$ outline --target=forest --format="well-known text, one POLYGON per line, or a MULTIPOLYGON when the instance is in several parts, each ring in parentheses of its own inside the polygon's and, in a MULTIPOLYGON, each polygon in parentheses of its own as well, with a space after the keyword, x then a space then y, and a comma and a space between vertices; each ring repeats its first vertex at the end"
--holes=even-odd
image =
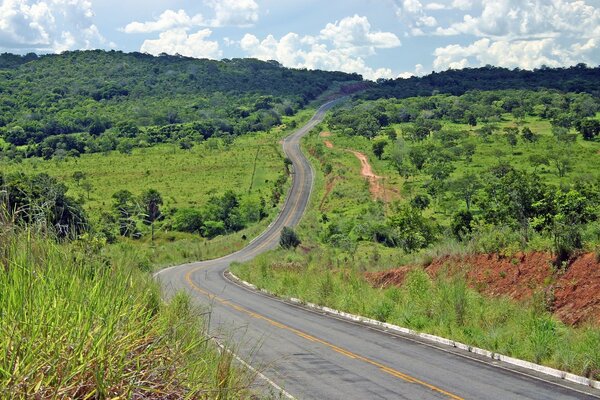
POLYGON ((253 59, 237 59, 216 61, 164 55, 157 57, 139 53, 108 52, 97 50, 68 52, 41 56, 0 54, 0 135, 6 143, 14 145, 8 149, 7 156, 24 158, 34 156, 48 158, 116 150, 128 152, 131 148, 165 142, 183 142, 182 147, 215 136, 226 138, 269 129, 281 123, 281 116, 292 115, 336 82, 362 80, 357 74, 286 69, 276 62, 264 62, 253 59))

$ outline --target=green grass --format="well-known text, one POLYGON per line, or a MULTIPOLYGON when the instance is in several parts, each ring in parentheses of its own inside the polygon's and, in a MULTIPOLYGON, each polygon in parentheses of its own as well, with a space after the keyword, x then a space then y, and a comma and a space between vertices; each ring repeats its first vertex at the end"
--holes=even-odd
POLYGON ((178 294, 167 304, 161 300, 158 284, 147 274, 134 267, 133 260, 124 260, 120 263, 110 262, 99 254, 93 243, 80 241, 71 244, 59 245, 30 231, 16 233, 5 230, 0 233, 0 349, 0 398, 163 398, 167 395, 179 398, 229 398, 250 397, 249 386, 254 377, 233 367, 230 353, 220 353, 206 335, 206 325, 186 295, 178 294))
POLYGON ((411 328, 420 331, 445 337, 492 351, 569 371, 600 380, 600 328, 587 326, 575 329, 564 325, 545 310, 543 299, 536 297, 527 304, 520 304, 505 298, 488 298, 468 288, 465 280, 459 277, 443 277, 432 279, 421 269, 417 268, 409 274, 404 285, 400 288, 377 289, 370 286, 363 276, 360 264, 350 259, 343 260, 335 250, 328 248, 317 248, 306 254, 280 250, 265 254, 248 263, 232 265, 232 270, 237 276, 258 286, 282 296, 292 297, 411 328))
POLYGON ((115 151, 106 154, 85 154, 78 158, 69 157, 64 160, 53 160, 45 161, 38 158, 27 159, 20 163, 2 163, 2 169, 6 172, 22 171, 26 173, 45 172, 58 178, 69 187, 69 193, 84 200, 86 209, 92 214, 110 210, 113 193, 125 189, 137 195, 146 189, 153 188, 159 191, 163 196, 165 209, 176 207, 191 207, 203 205, 210 195, 223 193, 229 189, 241 194, 252 193, 268 195, 273 183, 282 172, 283 168, 281 155, 276 136, 264 133, 240 137, 230 146, 226 146, 220 141, 210 141, 199 144, 189 151, 179 149, 178 145, 170 144, 146 148, 134 149, 131 155, 125 155, 115 151), (73 176, 74 171, 82 171, 93 186, 89 199, 85 190, 74 181, 73 176), (252 174, 256 157, 256 174, 252 174))
MULTIPOLYGON (((164 196, 163 212, 182 207, 200 207, 213 195, 220 195, 229 190, 245 196, 262 196, 269 200, 275 180, 283 173, 283 156, 279 141, 295 129, 292 125, 301 126, 314 114, 314 107, 308 107, 292 117, 283 117, 283 125, 270 131, 239 137, 229 146, 218 139, 195 145, 192 150, 183 150, 173 144, 165 144, 147 148, 134 149, 131 155, 125 155, 115 151, 105 154, 85 154, 78 158, 69 157, 64 160, 43 160, 39 158, 27 159, 20 163, 0 161, 2 172, 48 173, 67 185, 70 195, 81 199, 93 222, 98 218, 101 212, 110 212, 113 201, 111 197, 117 191, 125 189, 136 195, 149 188, 157 189, 164 196), (88 195, 84 187, 72 178, 75 171, 83 171, 93 188, 88 195)), ((238 232, 209 240, 193 234, 169 231, 159 223, 155 241, 151 242, 147 234, 139 240, 120 238, 117 243, 108 245, 103 251, 110 258, 119 260, 128 259, 143 269, 149 270, 181 263, 216 258, 241 249, 252 239, 262 232, 279 211, 279 206, 267 210, 269 214, 266 218, 238 232)))

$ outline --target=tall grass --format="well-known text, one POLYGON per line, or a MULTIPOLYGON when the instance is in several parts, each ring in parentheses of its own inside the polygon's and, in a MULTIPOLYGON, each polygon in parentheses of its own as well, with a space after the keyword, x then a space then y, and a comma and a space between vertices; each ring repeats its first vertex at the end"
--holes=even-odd
POLYGON ((431 278, 422 268, 416 268, 408 274, 402 287, 393 287, 382 289, 373 288, 363 277, 360 266, 353 262, 340 263, 333 250, 316 248, 306 255, 282 250, 265 254, 248 263, 232 265, 232 271, 243 279, 283 296, 292 297, 411 328, 420 331, 445 337, 500 353, 540 363, 600 380, 600 329, 592 326, 572 328, 555 319, 547 309, 543 296, 535 296, 528 304, 518 303, 507 298, 494 298, 486 297, 469 288, 465 280, 459 276, 431 278))
POLYGON ((161 299, 159 288, 149 275, 125 263, 113 264, 87 246, 60 244, 29 231, 0 230, 0 398, 76 398, 87 399, 126 398, 231 398, 246 397, 252 377, 233 368, 229 352, 219 352, 207 336, 198 312, 185 294, 176 294, 167 305, 161 299))

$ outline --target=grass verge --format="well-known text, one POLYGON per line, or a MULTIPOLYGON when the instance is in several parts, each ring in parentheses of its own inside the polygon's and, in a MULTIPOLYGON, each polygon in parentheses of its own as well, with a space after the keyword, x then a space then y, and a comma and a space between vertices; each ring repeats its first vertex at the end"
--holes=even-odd
POLYGON ((174 296, 168 304, 161 300, 159 286, 149 275, 132 266, 134 262, 116 264, 103 257, 89 243, 57 244, 30 231, 0 231, 0 349, 0 398, 158 398, 162 399, 187 398, 237 398, 250 397, 248 388, 254 377, 233 367, 230 353, 218 351, 206 334, 206 327, 199 316, 201 311, 192 306, 189 298, 181 293, 174 296))
POLYGON ((305 254, 281 250, 265 254, 248 263, 232 265, 231 271, 242 279, 282 296, 299 298, 306 301, 410 328, 416 330, 448 338, 492 351, 557 368, 596 379, 600 379, 600 328, 589 326, 574 328, 566 326, 552 316, 546 309, 546 299, 542 296, 537 296, 525 305, 503 298, 488 298, 469 288, 462 277, 442 277, 431 279, 423 269, 416 269, 409 273, 403 286, 384 289, 373 288, 364 278, 362 272, 349 260, 340 259, 333 250, 316 248, 305 254))

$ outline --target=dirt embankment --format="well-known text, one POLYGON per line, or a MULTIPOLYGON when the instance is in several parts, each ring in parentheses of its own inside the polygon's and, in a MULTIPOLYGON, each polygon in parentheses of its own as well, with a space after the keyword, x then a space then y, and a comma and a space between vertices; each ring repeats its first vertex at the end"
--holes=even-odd
MULTIPOLYGON (((506 257, 495 255, 448 256, 436 259, 424 269, 432 278, 441 274, 464 274, 470 286, 482 293, 491 296, 507 296, 518 301, 524 301, 531 298, 536 293, 543 293, 555 315, 564 322, 571 325, 578 325, 586 321, 600 325, 600 263, 595 253, 589 253, 573 258, 565 271, 553 269, 553 257, 548 253, 535 252, 537 253, 518 254, 513 257, 506 257)), ((374 273, 366 273, 367 280, 376 287, 384 287, 395 285, 402 285, 407 274, 414 266, 406 266, 396 269, 374 273)))

